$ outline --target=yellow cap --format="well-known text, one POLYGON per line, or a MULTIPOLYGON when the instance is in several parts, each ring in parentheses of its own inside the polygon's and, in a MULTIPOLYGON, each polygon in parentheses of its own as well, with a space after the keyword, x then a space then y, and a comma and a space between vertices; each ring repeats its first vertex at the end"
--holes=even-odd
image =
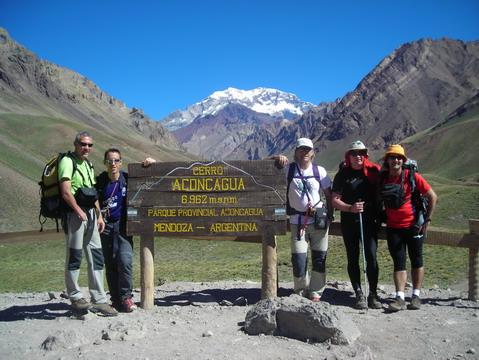
POLYGON ((385 160, 389 155, 399 155, 403 157, 405 161, 406 160, 407 160, 404 149, 401 145, 397 144, 393 144, 395 145, 390 145, 386 151, 385 155, 384 156, 385 160))

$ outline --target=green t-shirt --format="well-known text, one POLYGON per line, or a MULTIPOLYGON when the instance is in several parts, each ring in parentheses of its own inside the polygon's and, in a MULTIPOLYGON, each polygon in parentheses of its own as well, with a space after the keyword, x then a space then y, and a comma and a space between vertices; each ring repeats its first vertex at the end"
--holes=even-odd
POLYGON ((75 157, 71 158, 65 155, 59 163, 58 174, 60 181, 71 180, 71 191, 74 196, 78 188, 85 187, 94 187, 95 183, 94 169, 90 165, 87 161, 81 160, 75 157), (77 165, 77 169, 72 178, 73 166, 73 161, 75 161, 77 165))

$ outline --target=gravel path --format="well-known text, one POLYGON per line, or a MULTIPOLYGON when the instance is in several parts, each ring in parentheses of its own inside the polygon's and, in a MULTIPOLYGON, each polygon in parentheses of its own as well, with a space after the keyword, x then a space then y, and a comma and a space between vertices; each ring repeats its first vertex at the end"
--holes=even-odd
MULTIPOLYGON (((156 290, 154 310, 148 311, 140 309, 133 313, 111 318, 88 314, 83 321, 74 318, 69 309, 69 302, 56 293, 0 294, 0 359, 193 359, 419 359, 479 359, 479 304, 465 299, 467 293, 448 289, 428 289, 423 291, 423 307, 416 311, 406 310, 390 315, 383 310, 359 311, 351 308, 353 301, 351 289, 347 283, 330 282, 321 299, 333 305, 346 316, 350 317, 360 330, 362 336, 351 346, 340 346, 323 343, 312 344, 282 337, 266 336, 249 336, 241 330, 250 305, 259 301, 261 284, 248 282, 188 283, 166 283, 156 290)), ((385 308, 390 298, 391 287, 381 287, 381 296, 385 308)), ((291 295, 291 284, 281 284, 279 296, 291 295)), ((141 296, 136 292, 135 298, 138 302, 141 296)))

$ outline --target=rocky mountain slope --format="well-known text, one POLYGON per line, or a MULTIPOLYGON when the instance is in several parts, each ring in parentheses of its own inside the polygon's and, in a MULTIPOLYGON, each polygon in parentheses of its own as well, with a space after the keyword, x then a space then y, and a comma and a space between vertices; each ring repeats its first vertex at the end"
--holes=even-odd
POLYGON ((137 138, 141 137, 156 144, 161 144, 171 148, 179 148, 175 139, 160 123, 152 121, 139 109, 129 108, 121 101, 107 94, 91 81, 78 73, 41 59, 33 53, 10 38, 6 30, 0 28, 0 112, 31 115, 43 115, 58 118, 70 119, 89 126, 103 132, 127 132, 137 138))
POLYGON ((103 152, 109 147, 117 147, 123 151, 125 168, 128 163, 140 161, 148 155, 160 161, 189 160, 194 156, 186 154, 171 133, 159 123, 152 120, 139 109, 129 108, 121 101, 116 99, 103 91, 90 80, 79 74, 44 60, 14 41, 5 30, 0 28, 0 204, 0 232, 31 229, 38 229, 39 196, 37 183, 46 160, 61 151, 71 150, 74 136, 80 130, 87 130, 93 135, 95 144, 92 160, 96 166, 97 172, 103 170, 102 161, 103 152))
POLYGON ((385 145, 400 142, 405 138, 444 121, 448 115, 476 95, 479 90, 479 41, 466 42, 448 39, 434 40, 427 39, 405 44, 388 56, 361 81, 354 91, 347 94, 329 111, 325 113, 312 111, 307 113, 293 125, 280 134, 277 141, 286 152, 288 140, 304 128, 307 134, 313 138, 327 160, 327 165, 337 163, 333 153, 344 147, 344 144, 355 138, 362 138, 377 155, 382 153, 385 145))
POLYGON ((255 112, 268 115, 274 119, 293 119, 299 117, 306 111, 315 105, 302 101, 295 95, 274 89, 266 88, 258 88, 251 90, 241 90, 231 87, 222 91, 217 91, 203 100, 190 106, 183 111, 177 111, 162 119, 163 124, 170 130, 177 130, 185 127, 190 124, 197 118, 201 118, 216 115, 220 110, 229 105, 236 104, 243 106, 255 112))
POLYGON ((171 129, 178 140, 188 151, 206 159, 258 159, 270 152, 271 146, 267 139, 273 139, 283 127, 287 126, 302 115, 306 111, 312 108, 312 104, 300 100, 294 95, 273 89, 261 88, 250 90, 240 90, 233 88, 229 88, 223 91, 217 91, 204 100, 189 107, 184 111, 178 111, 168 116, 164 121, 165 126, 171 129), (244 143, 252 144, 245 148, 244 143))
MULTIPOLYGON (((274 126, 266 126, 259 115, 256 120, 244 123, 242 111, 219 112, 213 105, 208 108, 208 115, 204 116, 201 111, 207 108, 205 104, 213 103, 210 98, 189 108, 196 110, 190 114, 174 115, 167 123, 180 124, 183 118, 190 125, 176 129, 175 134, 188 150, 203 157, 212 158, 219 156, 232 159, 256 159, 279 153, 290 153, 296 137, 307 136, 312 138, 321 154, 321 162, 329 168, 335 167, 341 158, 347 143, 358 137, 368 144, 373 156, 379 159, 386 145, 399 142, 444 121, 451 113, 471 99, 479 90, 479 41, 464 42, 445 38, 438 40, 424 39, 403 45, 387 56, 362 80, 355 89, 333 103, 325 103, 309 109, 300 117, 280 122, 272 122, 274 126)), ((253 111, 257 108, 250 102, 247 107, 253 111)), ((256 97, 250 97, 250 101, 257 101, 256 97)))

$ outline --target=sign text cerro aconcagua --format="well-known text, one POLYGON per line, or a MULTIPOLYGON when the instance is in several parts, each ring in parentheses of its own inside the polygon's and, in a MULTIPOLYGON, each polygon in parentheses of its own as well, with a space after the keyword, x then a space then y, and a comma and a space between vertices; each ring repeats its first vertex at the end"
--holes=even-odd
POLYGON ((128 235, 175 236, 245 236, 262 235, 266 227, 278 235, 286 232, 285 198, 286 180, 283 170, 277 168, 272 161, 213 161, 209 162, 178 162, 156 163, 147 168, 143 168, 138 164, 129 164, 128 199, 128 235))

